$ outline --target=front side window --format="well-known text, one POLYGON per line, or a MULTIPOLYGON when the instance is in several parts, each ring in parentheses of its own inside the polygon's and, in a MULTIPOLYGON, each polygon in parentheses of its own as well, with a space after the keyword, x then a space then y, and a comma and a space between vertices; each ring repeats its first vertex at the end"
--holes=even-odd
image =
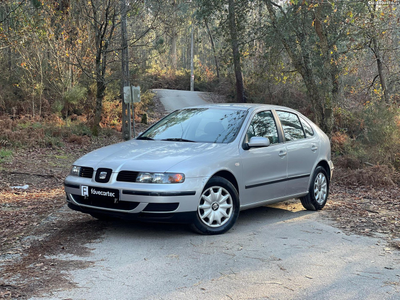
POLYGON ((263 111, 256 114, 253 118, 249 127, 247 131, 247 138, 249 141, 251 137, 255 136, 260 137, 264 137, 269 139, 271 144, 274 144, 279 142, 278 132, 273 115, 272 115, 271 111, 263 111))
POLYGON ((302 125, 297 115, 296 114, 284 111, 277 111, 277 113, 281 122, 283 129, 286 141, 293 141, 306 138, 305 137, 305 136, 302 125))

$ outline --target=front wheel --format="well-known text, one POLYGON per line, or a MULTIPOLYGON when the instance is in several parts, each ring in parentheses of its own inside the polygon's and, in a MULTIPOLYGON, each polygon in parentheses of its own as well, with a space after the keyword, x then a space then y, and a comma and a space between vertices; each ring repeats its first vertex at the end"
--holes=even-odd
POLYGON ((239 214, 239 198, 237 190, 229 181, 224 178, 216 176, 217 177, 212 177, 206 185, 201 195, 195 220, 192 225, 195 231, 202 234, 221 234, 227 232, 235 223, 239 214))
POLYGON ((329 181, 326 170, 322 166, 318 166, 315 170, 311 181, 308 194, 300 199, 303 206, 308 210, 314 210, 312 211, 321 210, 325 206, 329 193, 329 181))

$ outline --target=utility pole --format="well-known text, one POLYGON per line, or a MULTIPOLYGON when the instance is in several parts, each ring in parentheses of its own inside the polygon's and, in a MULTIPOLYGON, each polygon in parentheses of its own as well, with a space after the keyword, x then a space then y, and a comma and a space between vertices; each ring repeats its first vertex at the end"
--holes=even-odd
POLYGON ((130 140, 132 135, 131 116, 131 101, 124 101, 123 97, 124 93, 124 86, 130 86, 129 75, 129 62, 127 34, 127 11, 126 0, 121 0, 121 35, 122 43, 121 41, 122 51, 121 61, 122 63, 121 90, 122 100, 122 128, 123 138, 126 140, 130 140))
POLYGON ((194 23, 192 19, 191 39, 191 70, 190 87, 190 91, 194 91, 194 61, 193 63, 194 57, 194 23))

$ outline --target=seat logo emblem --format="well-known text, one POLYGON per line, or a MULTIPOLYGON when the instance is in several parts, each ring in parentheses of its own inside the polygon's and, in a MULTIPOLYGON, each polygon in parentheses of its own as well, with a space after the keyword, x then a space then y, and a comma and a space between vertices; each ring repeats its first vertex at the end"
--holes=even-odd
POLYGON ((107 173, 108 172, 100 172, 99 179, 102 180, 106 179, 107 173))

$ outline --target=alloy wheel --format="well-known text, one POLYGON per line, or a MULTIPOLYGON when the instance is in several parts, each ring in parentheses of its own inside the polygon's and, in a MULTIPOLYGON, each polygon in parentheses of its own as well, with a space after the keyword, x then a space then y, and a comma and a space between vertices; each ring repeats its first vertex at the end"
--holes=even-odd
POLYGON ((316 176, 314 183, 314 195, 315 199, 318 203, 318 204, 322 205, 326 200, 328 189, 327 180, 325 175, 321 172, 316 176))

